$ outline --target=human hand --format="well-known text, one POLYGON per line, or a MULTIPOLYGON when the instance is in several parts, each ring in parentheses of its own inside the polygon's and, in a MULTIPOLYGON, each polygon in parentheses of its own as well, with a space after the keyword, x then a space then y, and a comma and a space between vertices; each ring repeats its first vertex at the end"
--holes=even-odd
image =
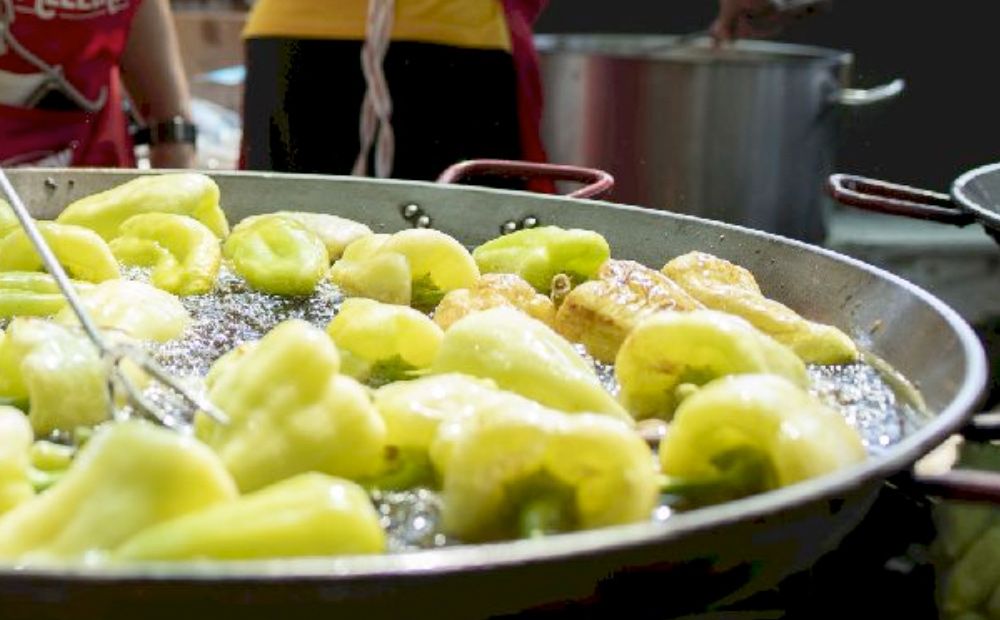
POLYGON ((774 0, 720 0, 719 13, 710 28, 710 33, 717 43, 723 43, 742 38, 760 38, 772 36, 777 33, 789 23, 815 11, 824 2, 816 1, 781 2, 774 0))
POLYGON ((152 168, 184 169, 196 167, 196 153, 195 146, 189 143, 163 143, 150 146, 150 164, 152 168))

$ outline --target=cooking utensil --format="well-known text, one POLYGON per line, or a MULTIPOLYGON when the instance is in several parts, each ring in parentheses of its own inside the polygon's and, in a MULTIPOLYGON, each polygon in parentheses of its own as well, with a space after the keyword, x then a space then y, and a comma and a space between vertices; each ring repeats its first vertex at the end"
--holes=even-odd
MULTIPOLYGON (((315 616, 319 614, 465 617, 512 611, 555 601, 627 592, 634 607, 658 616, 695 612, 714 600, 739 597, 771 586, 784 576, 802 569, 834 546, 861 521, 888 476, 896 476, 961 426, 978 401, 985 379, 985 355, 973 331, 958 315, 928 293, 888 273, 833 252, 748 229, 687 216, 610 203, 461 186, 349 178, 259 173, 216 173, 230 221, 274 210, 276 203, 308 211, 331 212, 366 223, 378 232, 393 232, 416 225, 431 225, 473 246, 494 237, 498 229, 531 224, 595 229, 607 238, 617 257, 658 266, 670 257, 693 250, 708 251, 752 269, 765 292, 816 320, 835 324, 919 385, 932 415, 898 443, 854 467, 773 492, 644 523, 531 540, 359 558, 323 558, 253 562, 161 564, 0 569, 0 617, 64 617, 69 609, 75 618, 210 616, 216 614, 315 616)), ((132 179, 140 172, 81 170, 12 170, 12 180, 41 217, 54 217, 67 202, 132 179)))
POLYGON ((952 183, 951 195, 854 175, 836 174, 830 176, 827 184, 828 190, 834 199, 843 204, 879 213, 902 216, 960 226, 976 223, 981 224, 987 233, 1000 243, 1000 163, 994 163, 965 172, 952 183))
POLYGON ((227 417, 213 405, 177 380, 141 351, 125 345, 107 343, 80 300, 66 273, 52 251, 17 192, 11 184, 4 170, 0 167, 0 189, 7 199, 27 237, 34 247, 46 269, 51 275, 79 321, 84 331, 110 369, 109 388, 112 392, 108 400, 111 418, 118 416, 114 391, 116 387, 125 393, 135 413, 166 426, 174 426, 181 421, 175 419, 176 412, 166 412, 147 398, 122 369, 122 364, 127 362, 136 366, 177 394, 196 411, 201 410, 221 424, 227 423, 227 417))
POLYGON ((825 201, 822 188, 832 168, 842 112, 889 101, 904 91, 901 79, 872 89, 849 88, 853 55, 839 50, 744 40, 715 48, 708 37, 678 45, 674 37, 622 35, 543 35, 536 38, 541 58, 546 106, 542 127, 548 153, 554 161, 606 170, 616 178, 615 201, 705 217, 746 226, 812 242, 822 241, 826 235, 825 201))

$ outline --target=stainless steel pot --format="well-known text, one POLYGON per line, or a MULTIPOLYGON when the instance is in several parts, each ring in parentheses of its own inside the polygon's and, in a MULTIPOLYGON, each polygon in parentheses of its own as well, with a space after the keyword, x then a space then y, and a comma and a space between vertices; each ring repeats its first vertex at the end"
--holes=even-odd
POLYGON ((715 51, 706 38, 694 41, 663 36, 547 35, 538 37, 545 90, 544 139, 552 161, 605 169, 616 177, 615 201, 707 217, 818 243, 825 237, 823 186, 833 166, 839 112, 845 107, 870 105, 897 95, 903 90, 902 80, 871 90, 847 89, 853 59, 850 53, 812 47, 745 41, 715 51))
MULTIPOLYGON (((920 385, 933 416, 893 447, 855 467, 766 494, 673 516, 666 520, 502 544, 478 545, 376 557, 323 558, 232 563, 196 563, 60 567, 18 570, 0 565, 0 618, 219 617, 220 613, 245 617, 389 616, 480 617, 548 602, 585 597, 603 589, 634 584, 634 603, 667 615, 681 603, 692 606, 769 587, 832 548, 863 518, 885 477, 902 471, 960 426, 974 408, 985 381, 985 354, 970 327, 936 298, 895 276, 835 253, 747 229, 681 215, 596 201, 422 183, 297 175, 215 173, 230 220, 281 209, 330 212, 367 223, 377 231, 393 232, 413 225, 435 226, 469 244, 479 244, 503 231, 531 222, 596 229, 606 236, 618 257, 658 266, 671 256, 698 249, 741 263, 756 274, 765 292, 815 319, 835 324, 920 385)), ((135 172, 67 170, 11 170, 12 181, 38 217, 53 217, 70 201, 135 177, 135 172)), ((596 175, 590 192, 606 186, 607 177, 596 175)), ((555 169, 567 177, 582 178, 575 170, 555 169)))

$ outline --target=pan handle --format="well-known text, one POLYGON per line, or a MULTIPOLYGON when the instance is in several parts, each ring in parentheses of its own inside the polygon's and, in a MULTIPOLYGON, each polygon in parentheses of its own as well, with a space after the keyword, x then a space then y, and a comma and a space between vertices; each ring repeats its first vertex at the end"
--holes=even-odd
MULTIPOLYGON (((946 500, 988 502, 1000 504, 1000 471, 955 468, 943 473, 923 473, 916 471, 911 472, 910 480, 920 493, 946 500)), ((967 441, 978 442, 987 442, 1000 439, 1000 411, 976 415, 960 432, 967 441)))
POLYGON ((828 180, 827 189, 832 197, 840 203, 879 213, 904 216, 960 226, 968 225, 975 221, 975 217, 964 211, 952 201, 951 197, 945 194, 858 176, 845 174, 832 174, 828 180))
POLYGON ((569 194, 569 197, 585 199, 604 197, 614 188, 614 178, 607 172, 595 169, 575 166, 519 161, 488 159, 463 161, 451 166, 440 175, 437 181, 444 184, 454 184, 464 178, 474 175, 487 175, 528 179, 541 178, 552 180, 583 182, 585 186, 569 194))

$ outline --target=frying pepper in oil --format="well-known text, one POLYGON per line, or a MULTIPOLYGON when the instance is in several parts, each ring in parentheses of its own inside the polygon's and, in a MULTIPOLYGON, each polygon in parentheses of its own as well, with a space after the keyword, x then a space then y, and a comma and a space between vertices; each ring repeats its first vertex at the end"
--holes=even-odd
MULTIPOLYGON (((92 282, 100 282, 121 277, 119 266, 106 242, 91 230, 78 226, 48 222, 39 222, 37 226, 56 258, 72 278, 92 282)), ((43 267, 42 262, 23 230, 17 229, 8 233, 0 242, 0 271, 42 271, 43 267)))
MULTIPOLYGON (((101 328, 115 330, 136 339, 163 342, 179 337, 190 324, 192 319, 178 298, 167 292, 141 282, 121 279, 103 282, 79 293, 80 300, 94 322, 101 328)), ((77 326, 80 322, 70 307, 64 307, 55 317, 56 321, 66 325, 77 326)))
MULTIPOLYGON (((66 301, 54 279, 49 274, 38 272, 9 271, 0 273, 0 318, 11 318, 17 316, 36 316, 41 317, 54 315, 66 305, 66 301)), ((94 287, 90 283, 78 281, 71 282, 76 290, 82 294, 94 287)))
POLYGON ((283 295, 309 295, 327 274, 330 261, 326 247, 318 236, 293 219, 274 214, 268 214, 242 221, 235 227, 223 246, 224 256, 231 260, 236 271, 255 289, 269 293, 283 295))
POLYGON ((30 455, 33 435, 31 427, 24 413, 14 407, 0 406, 0 516, 33 497, 34 491, 29 477, 30 455))

